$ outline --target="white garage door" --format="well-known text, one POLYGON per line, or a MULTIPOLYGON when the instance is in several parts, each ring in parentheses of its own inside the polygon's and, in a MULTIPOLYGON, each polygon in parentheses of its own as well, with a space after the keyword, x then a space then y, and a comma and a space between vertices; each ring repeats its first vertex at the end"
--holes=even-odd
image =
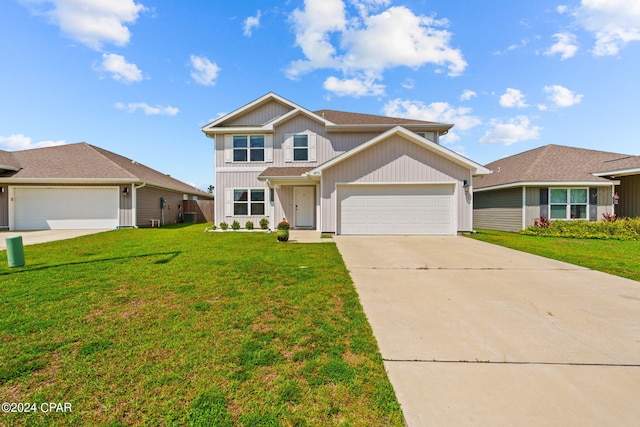
POLYGON ((14 229, 19 230, 65 229, 91 229, 114 228, 118 227, 119 191, 118 187, 79 187, 55 188, 15 187, 14 192, 14 229))
POLYGON ((414 234, 447 235, 456 234, 454 211, 453 185, 428 184, 430 185, 347 185, 338 187, 338 234, 414 234))

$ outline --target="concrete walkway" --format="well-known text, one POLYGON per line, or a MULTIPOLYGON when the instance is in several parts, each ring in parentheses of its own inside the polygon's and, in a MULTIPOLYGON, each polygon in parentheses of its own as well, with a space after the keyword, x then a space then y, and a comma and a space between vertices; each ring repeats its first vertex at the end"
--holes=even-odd
POLYGON ((387 371, 410 427, 454 425, 505 426, 605 426, 637 426, 640 422, 640 283, 462 237, 374 236, 338 236, 334 239, 350 272, 380 348, 387 371))
POLYGON ((107 230, 39 230, 35 231, 4 231, 0 232, 0 250, 6 250, 6 238, 19 235, 22 236, 23 245, 27 245, 43 243, 52 241, 69 239, 86 235, 99 233, 107 230))

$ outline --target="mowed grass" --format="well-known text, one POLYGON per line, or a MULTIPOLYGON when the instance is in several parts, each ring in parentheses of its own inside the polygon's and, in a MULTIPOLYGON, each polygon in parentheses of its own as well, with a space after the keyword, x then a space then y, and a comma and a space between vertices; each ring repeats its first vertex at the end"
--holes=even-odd
POLYGON ((0 252, 0 392, 1 401, 33 403, 53 402, 72 403, 71 413, 0 413, 0 425, 48 426, 52 425, 249 426, 317 426, 321 425, 402 426, 404 421, 375 341, 346 268, 334 244, 302 244, 278 243, 274 234, 250 233, 204 233, 204 225, 155 229, 117 230, 76 239, 25 247, 26 267, 8 269, 5 252, 0 252))
POLYGON ((492 230, 477 230, 478 233, 468 235, 468 237, 526 252, 562 261, 634 280, 640 281, 640 241, 606 240, 531 236, 492 230))

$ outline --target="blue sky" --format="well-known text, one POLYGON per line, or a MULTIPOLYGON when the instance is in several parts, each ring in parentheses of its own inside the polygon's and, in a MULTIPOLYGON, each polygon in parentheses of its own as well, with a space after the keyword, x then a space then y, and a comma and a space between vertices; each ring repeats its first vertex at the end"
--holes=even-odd
POLYGON ((330 109, 432 120, 456 125, 442 144, 482 164, 547 144, 558 144, 640 155, 640 3, 636 0, 527 1, 419 0, 315 0, 214 2, 201 0, 4 0, 0 15, 0 149, 16 150, 83 141, 116 152, 203 189, 214 183, 212 142, 199 131, 204 124, 271 91, 311 110, 330 109))

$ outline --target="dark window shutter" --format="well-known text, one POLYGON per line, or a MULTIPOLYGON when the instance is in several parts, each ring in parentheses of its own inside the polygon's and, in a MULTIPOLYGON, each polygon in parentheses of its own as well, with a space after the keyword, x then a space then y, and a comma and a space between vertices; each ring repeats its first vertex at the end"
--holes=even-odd
POLYGON ((549 218, 549 207, 548 196, 549 192, 547 187, 543 187, 541 188, 540 189, 540 203, 539 201, 540 209, 540 217, 544 216, 545 218, 549 218))

